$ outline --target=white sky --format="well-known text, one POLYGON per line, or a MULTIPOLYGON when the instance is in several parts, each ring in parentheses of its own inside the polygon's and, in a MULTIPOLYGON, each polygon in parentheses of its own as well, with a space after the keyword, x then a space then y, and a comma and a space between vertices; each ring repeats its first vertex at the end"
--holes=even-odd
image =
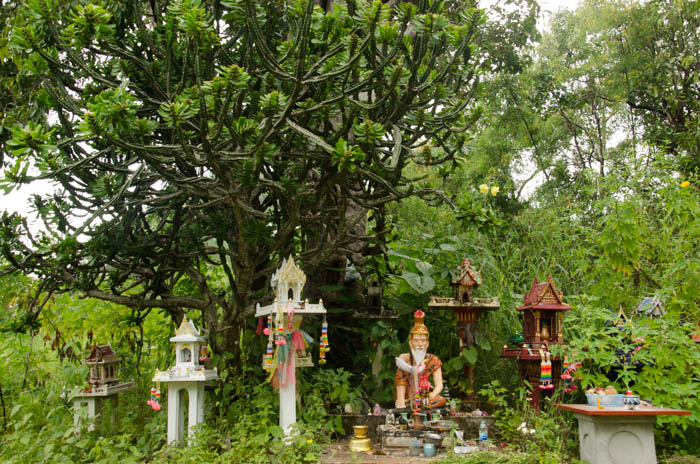
MULTIPOLYGON (((29 186, 24 186, 11 192, 7 195, 0 194, 0 211, 5 210, 12 212, 18 212, 24 215, 30 215, 29 220, 32 221, 34 215, 30 214, 29 202, 31 195, 36 193, 41 195, 49 193, 54 190, 49 182, 36 182, 29 186)), ((541 17, 539 23, 541 29, 551 15, 561 9, 574 9, 580 0, 538 0, 541 7, 541 17)), ((505 4, 507 0, 482 0, 481 3, 484 8, 497 3, 505 4)), ((516 174, 516 178, 523 179, 530 175, 526 172, 516 174)), ((532 180, 532 187, 528 186, 527 190, 535 187, 538 181, 532 180)))

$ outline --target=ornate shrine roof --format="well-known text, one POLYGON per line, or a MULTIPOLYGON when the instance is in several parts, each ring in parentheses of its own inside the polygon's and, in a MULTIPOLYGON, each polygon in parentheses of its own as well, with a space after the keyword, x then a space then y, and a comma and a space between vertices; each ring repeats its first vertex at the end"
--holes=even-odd
POLYGON ((662 302, 658 297, 654 296, 655 297, 650 297, 644 298, 640 304, 635 309, 635 313, 649 317, 655 318, 664 315, 666 311, 662 302))
POLYGON ((550 274, 545 282, 539 283, 536 277, 530 291, 524 296, 524 305, 517 307, 516 310, 555 310, 562 311, 569 310, 572 308, 562 302, 563 296, 561 292, 555 288, 551 274, 550 274))
POLYGON ((281 266, 276 270, 271 279, 271 284, 272 288, 276 289, 279 282, 296 283, 304 284, 306 281, 306 276, 302 270, 297 266, 293 258, 290 255, 289 259, 284 259, 281 266))
POLYGON ((91 349, 90 353, 85 359, 85 364, 99 364, 112 363, 121 361, 121 358, 117 357, 112 348, 110 343, 104 345, 100 345, 94 344, 91 349))
POLYGON ((475 269, 473 267, 469 259, 464 259, 461 265, 458 269, 459 273, 458 277, 455 282, 451 282, 450 286, 466 286, 475 287, 481 284, 482 280, 481 273, 475 269))
POLYGON ((204 337, 200 336, 200 331, 196 328, 191 320, 188 320, 186 316, 184 316, 180 326, 175 332, 175 336, 170 338, 170 342, 203 342, 205 341, 204 337))

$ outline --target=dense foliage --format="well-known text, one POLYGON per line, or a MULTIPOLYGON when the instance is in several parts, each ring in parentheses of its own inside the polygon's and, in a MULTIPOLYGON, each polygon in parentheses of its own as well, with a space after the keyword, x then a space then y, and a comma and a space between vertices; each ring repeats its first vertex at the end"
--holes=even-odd
POLYGON ((2 231, 5 276, 0 280, 1 460, 9 462, 232 462, 318 462, 322 447, 343 432, 336 414, 348 404, 357 409, 393 401, 394 356, 404 351, 413 311, 426 305, 430 295, 451 295, 448 284, 462 258, 469 257, 484 276, 476 296, 499 296, 502 309, 481 316, 473 347, 460 349, 452 313, 429 311, 430 350, 443 360, 446 383, 464 409, 485 406, 495 412, 497 437, 511 451, 448 457, 445 464, 575 462, 578 446, 575 420, 549 403, 585 401, 582 391, 596 385, 631 389, 657 405, 692 410, 691 417, 660 417, 656 426, 657 452, 662 463, 696 463, 700 450, 700 352, 691 339, 700 319, 700 203, 698 199, 698 29, 700 2, 685 0, 584 0, 578 9, 554 14, 537 47, 533 47, 535 6, 521 1, 519 9, 494 7, 487 16, 467 2, 319 2, 268 2, 269 9, 256 2, 57 2, 33 0, 6 21, 2 89, 6 109, 2 133, 5 188, 48 177, 63 185, 52 202, 38 197, 33 203, 47 230, 32 236, 19 216, 4 215, 2 231), (291 447, 281 446, 276 397, 259 365, 265 341, 256 336, 251 304, 269 297, 266 280, 281 256, 294 252, 302 256, 313 296, 328 295, 331 350, 326 367, 299 371, 300 429, 291 447), (573 310, 566 314, 564 355, 580 365, 575 394, 558 391, 538 417, 529 407, 513 361, 500 358, 501 348, 522 326, 515 309, 534 280, 551 274, 573 310), (186 312, 208 330, 221 376, 210 393, 206 422, 193 448, 165 447, 165 415, 144 406, 152 370, 171 365, 172 318, 186 312), (63 387, 84 383, 87 371, 78 360, 92 341, 110 341, 125 359, 124 376, 136 378, 139 388, 121 399, 117 427, 77 435, 63 387), (371 269, 384 285, 384 305, 399 317, 383 321, 349 317, 363 303, 356 290, 371 269), (667 313, 658 320, 632 314, 642 297, 662 299, 667 313), (363 274, 357 282, 342 279, 347 257, 363 274), (612 324, 621 308, 632 319, 620 329, 612 324), (465 380, 464 366, 476 366, 475 389, 465 380), (619 354, 635 351, 635 340, 644 339, 628 363, 619 354))

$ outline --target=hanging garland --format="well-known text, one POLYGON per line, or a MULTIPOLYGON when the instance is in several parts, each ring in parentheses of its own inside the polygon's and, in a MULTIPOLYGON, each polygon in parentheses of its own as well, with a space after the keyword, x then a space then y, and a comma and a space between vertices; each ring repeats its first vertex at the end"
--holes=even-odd
POLYGON ((545 352, 540 348, 541 366, 540 383, 539 388, 542 390, 547 390, 555 388, 552 382, 552 364, 549 351, 545 352))
POLYGON ((325 358, 326 353, 330 351, 327 332, 328 332, 328 326, 325 315, 324 313, 323 321, 321 329, 320 347, 319 354, 319 364, 323 365, 327 362, 325 358))
POLYGON ((156 386, 150 389, 150 398, 147 402, 148 405, 152 407, 153 410, 158 411, 161 409, 160 400, 161 400, 160 383, 160 372, 156 370, 156 376, 157 380, 156 382, 156 386))

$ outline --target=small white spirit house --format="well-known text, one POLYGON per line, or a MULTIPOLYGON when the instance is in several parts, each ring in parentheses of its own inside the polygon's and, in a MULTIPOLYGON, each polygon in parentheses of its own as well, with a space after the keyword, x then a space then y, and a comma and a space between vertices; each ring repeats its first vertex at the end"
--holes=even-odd
POLYGON ((288 436, 292 426, 296 421, 296 368, 314 366, 310 355, 307 351, 308 346, 312 341, 312 336, 300 329, 303 317, 309 315, 323 315, 324 319, 320 341, 319 364, 325 363, 325 352, 329 350, 325 318, 326 310, 321 299, 318 304, 311 304, 306 300, 302 300, 302 290, 307 277, 291 257, 282 261, 281 267, 272 275, 271 284, 276 296, 272 304, 262 307, 257 304, 255 317, 267 317, 267 327, 264 333, 269 337, 267 351, 263 359, 263 367, 270 372, 270 378, 274 386, 279 386, 280 404, 279 424, 288 436))
POLYGON ((217 369, 207 370, 199 362, 200 348, 205 346, 205 340, 190 320, 185 315, 181 324, 170 341, 175 344, 176 362, 175 366, 165 371, 156 370, 153 381, 157 383, 164 382, 168 383, 168 409, 167 440, 169 445, 183 441, 184 431, 185 393, 189 397, 188 416, 188 438, 192 438, 196 426, 204 421, 205 382, 209 380, 218 379, 217 369))

